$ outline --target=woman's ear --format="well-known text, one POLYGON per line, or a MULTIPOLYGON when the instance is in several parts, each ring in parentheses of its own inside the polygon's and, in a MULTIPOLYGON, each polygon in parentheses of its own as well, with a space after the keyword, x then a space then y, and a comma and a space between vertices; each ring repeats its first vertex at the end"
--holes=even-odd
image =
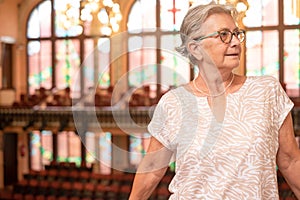
POLYGON ((203 59, 203 58, 200 48, 201 48, 197 42, 193 41, 192 41, 188 43, 187 47, 189 52, 199 61, 203 59))

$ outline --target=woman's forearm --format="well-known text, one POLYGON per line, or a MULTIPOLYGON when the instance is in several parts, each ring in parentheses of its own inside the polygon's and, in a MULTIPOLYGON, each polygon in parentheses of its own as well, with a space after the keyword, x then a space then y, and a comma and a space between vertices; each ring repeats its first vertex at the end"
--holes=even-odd
POLYGON ((150 143, 148 151, 144 157, 139 165, 133 184, 129 200, 147 200, 151 195, 164 175, 168 167, 173 153, 162 145, 160 142, 153 137, 151 137, 150 143))
POLYGON ((293 192, 298 199, 300 199, 300 170, 299 172, 300 166, 300 161, 299 161, 292 163, 290 167, 287 169, 281 169, 281 172, 284 176, 287 182, 291 188, 293 192))
POLYGON ((161 169, 155 172, 145 173, 138 173, 136 174, 132 188, 131 194, 130 195, 129 200, 147 200, 151 195, 157 186, 161 179, 164 175, 167 169, 168 168, 163 168, 165 169, 161 169))

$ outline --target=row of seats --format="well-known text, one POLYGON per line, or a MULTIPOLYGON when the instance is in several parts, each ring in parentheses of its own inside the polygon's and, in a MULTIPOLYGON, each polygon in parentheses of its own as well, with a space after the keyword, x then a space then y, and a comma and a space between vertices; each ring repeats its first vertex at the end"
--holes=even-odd
MULTIPOLYGON (((24 199, 29 200, 33 199, 38 200, 49 200, 56 199, 65 200, 63 199, 73 200, 80 199, 85 200, 94 199, 117 200, 128 199, 133 181, 134 177, 134 174, 126 173, 106 175, 95 173, 88 171, 69 170, 61 169, 52 169, 50 170, 45 170, 37 172, 32 170, 29 174, 24 174, 24 179, 15 184, 13 190, 13 199, 24 199)), ((173 176, 172 172, 167 174, 162 180, 150 199, 157 199, 161 200, 168 199, 170 194, 167 188, 173 176)))
POLYGON ((45 165, 45 169, 47 170, 54 169, 60 170, 61 169, 73 170, 84 171, 92 171, 93 169, 93 163, 91 167, 86 166, 86 163, 81 163, 81 165, 79 166, 75 165, 77 164, 73 162, 60 162, 52 161, 49 165, 45 165))
MULTIPOLYGON (((118 200, 127 199, 131 190, 134 174, 120 174, 108 175, 98 174, 86 171, 80 173, 82 174, 73 179, 70 171, 69 176, 61 177, 58 172, 57 174, 46 173, 45 171, 39 172, 31 172, 30 175, 24 175, 24 179, 18 183, 14 185, 14 189, 12 199, 24 199, 29 200, 33 199, 38 200, 50 200, 54 199, 67 200, 71 200, 82 199, 80 200, 99 199, 118 200)), ((150 199, 167 200, 170 194, 167 188, 174 174, 169 172, 165 175, 153 194, 150 199)), ((278 172, 278 185, 280 197, 280 200, 298 200, 295 196, 279 171, 278 172)))
POLYGON ((112 199, 127 199, 130 191, 130 185, 108 185, 96 184, 92 182, 81 182, 77 181, 73 182, 67 181, 51 181, 43 180, 39 181, 34 179, 28 180, 24 180, 15 185, 13 193, 13 199, 34 199, 39 200, 46 199, 50 200, 51 199, 112 199))

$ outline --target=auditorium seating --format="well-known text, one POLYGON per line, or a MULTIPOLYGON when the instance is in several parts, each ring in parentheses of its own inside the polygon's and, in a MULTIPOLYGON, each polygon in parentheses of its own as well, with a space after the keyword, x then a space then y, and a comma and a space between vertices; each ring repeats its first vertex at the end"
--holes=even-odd
MULTIPOLYGON (((13 186, 13 194, 9 195, 6 195, 6 198, 0 198, 1 199, 29 200, 33 199, 38 200, 108 200, 106 199, 115 200, 122 200, 128 199, 131 189, 134 174, 120 174, 106 175, 94 173, 90 170, 85 168, 83 169, 77 168, 78 177, 74 179, 75 168, 71 169, 68 175, 62 178, 58 177, 59 171, 62 168, 54 167, 56 173, 51 167, 47 167, 47 169, 42 171, 31 171, 24 175, 24 179, 23 179, 13 186)), ((168 199, 169 195, 168 186, 174 174, 170 171, 168 171, 155 190, 149 200, 163 200, 168 199)), ((278 187, 280 196, 280 200, 297 200, 290 188, 279 171, 278 172, 278 187)))
MULTIPOLYGON (((126 200, 129 196, 134 177, 134 174, 128 173, 121 173, 105 175, 92 172, 89 168, 72 167, 68 170, 67 168, 60 165, 55 165, 51 166, 47 166, 45 170, 39 171, 31 171, 23 175, 23 179, 13 186, 13 199, 31 200, 100 200, 126 200)), ((166 176, 159 185, 157 190, 153 194, 150 199, 168 199, 170 194, 167 190, 168 181, 170 181, 174 173, 167 173, 166 176)))

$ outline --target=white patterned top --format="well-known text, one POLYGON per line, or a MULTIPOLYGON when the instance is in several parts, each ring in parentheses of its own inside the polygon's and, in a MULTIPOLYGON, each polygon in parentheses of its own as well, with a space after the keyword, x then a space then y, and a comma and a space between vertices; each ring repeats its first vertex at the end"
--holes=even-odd
POLYGON ((170 91, 162 97, 155 111, 151 122, 148 127, 149 132, 166 147, 174 151, 176 158, 176 173, 169 186, 171 194, 170 199, 201 199, 218 200, 222 199, 235 200, 279 199, 277 186, 276 165, 276 155, 278 148, 278 136, 280 127, 293 105, 277 80, 270 76, 247 77, 244 84, 237 92, 227 95, 227 102, 225 118, 222 124, 215 121, 206 98, 193 95, 182 86, 170 91))

